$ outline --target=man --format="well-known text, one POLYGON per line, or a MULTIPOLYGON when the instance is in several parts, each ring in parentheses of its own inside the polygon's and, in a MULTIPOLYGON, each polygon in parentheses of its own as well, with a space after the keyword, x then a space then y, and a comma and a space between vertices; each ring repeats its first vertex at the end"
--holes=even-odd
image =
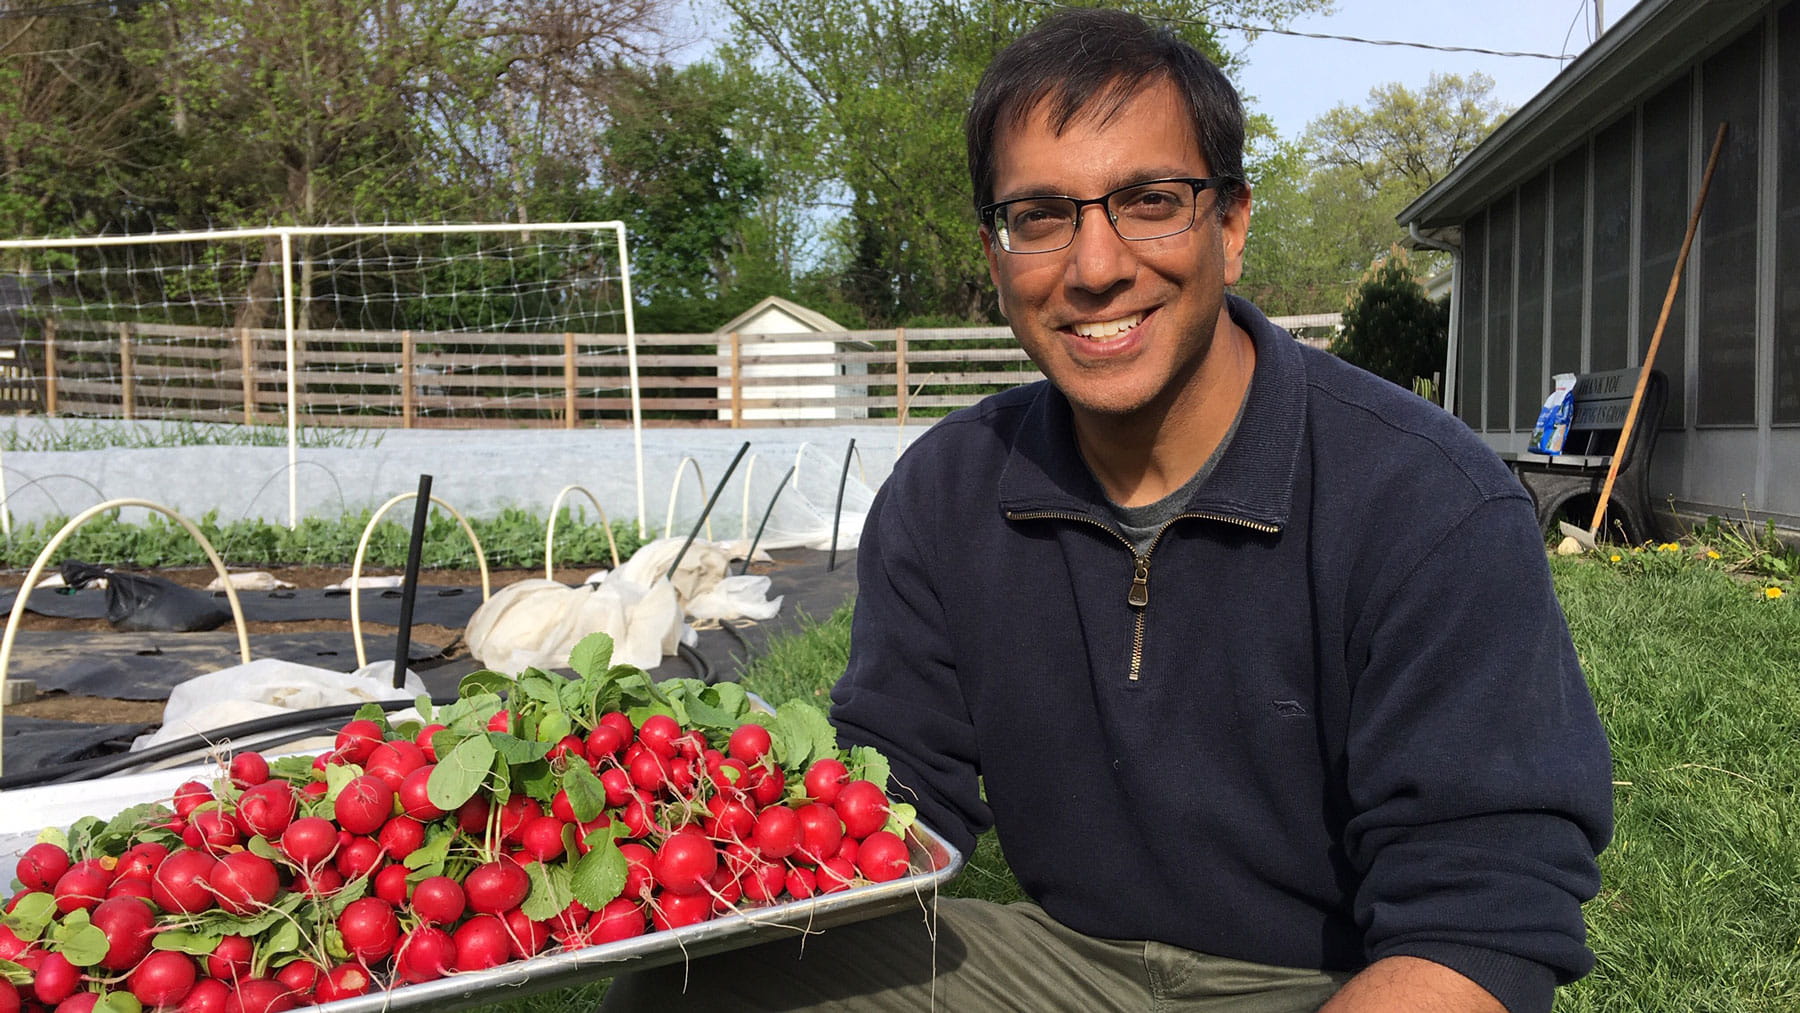
POLYGON ((880 492, 862 537, 851 660, 833 695, 842 740, 879 747, 893 762, 895 792, 915 798, 921 818, 966 852, 990 824, 1032 904, 942 901, 933 941, 910 915, 859 923, 786 948, 762 948, 664 973, 665 990, 691 979, 693 1006, 867 1009, 1193 1009, 1231 1011, 1548 1011, 1554 986, 1590 969, 1579 905, 1599 887, 1595 856, 1611 834, 1609 753, 1551 588, 1533 508, 1505 467, 1457 422, 1411 394, 1299 344, 1225 289, 1240 277, 1249 223, 1241 104, 1222 74, 1195 51, 1128 14, 1082 9, 1056 14, 995 59, 972 101, 967 135, 981 237, 1004 314, 1048 382, 1000 394, 940 422, 910 449, 880 492))

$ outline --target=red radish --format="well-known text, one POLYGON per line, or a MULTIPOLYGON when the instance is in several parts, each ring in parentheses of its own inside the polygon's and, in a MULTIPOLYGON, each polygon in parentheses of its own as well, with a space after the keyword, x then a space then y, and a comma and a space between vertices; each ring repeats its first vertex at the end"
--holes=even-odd
POLYGON ((280 838, 279 848, 284 855, 303 869, 313 869, 331 858, 338 848, 339 840, 337 828, 325 819, 316 817, 303 817, 292 822, 280 838))
POLYGON ((538 816, 527 820, 520 834, 520 844, 525 853, 535 860, 548 863, 562 856, 565 850, 563 834, 566 823, 554 816, 538 816))
POLYGON ((243 916, 259 912, 274 900, 280 888, 279 872, 273 863, 249 851, 237 851, 220 858, 207 882, 218 899, 219 906, 231 914, 243 916))
POLYGON ((486 730, 494 732, 508 733, 511 729, 511 712, 503 708, 490 718, 486 726, 486 730))
POLYGON ((588 841, 588 837, 598 830, 611 826, 611 819, 603 813, 587 823, 575 823, 577 848, 579 854, 585 855, 590 851, 592 846, 588 841))
POLYGON ((519 909, 515 908, 505 913, 502 918, 507 930, 511 955, 516 959, 524 959, 534 956, 542 951, 549 940, 550 929, 547 923, 532 920, 519 909))
POLYGON ((242 842, 243 837, 234 819, 221 808, 205 808, 195 812, 191 818, 189 832, 195 835, 197 839, 188 842, 190 846, 201 847, 217 856, 242 842))
POLYGON ((484 914, 501 914, 520 905, 529 891, 529 878, 521 867, 505 858, 475 867, 465 878, 462 884, 470 910, 484 914))
POLYGON ((905 874, 909 866, 908 847, 900 837, 886 830, 877 830, 862 840, 855 858, 856 866, 863 877, 873 882, 888 882, 905 874))
POLYGON ((440 875, 427 878, 412 888, 411 908, 422 924, 453 924, 461 917, 467 907, 467 900, 462 886, 449 877, 440 875))
POLYGON ((508 842, 516 843, 525 824, 529 819, 542 814, 541 809, 535 801, 525 794, 515 794, 502 804, 499 823, 502 839, 508 842))
POLYGON ((438 760, 438 754, 432 739, 438 732, 446 730, 447 726, 440 723, 433 723, 425 726, 415 736, 414 742, 421 750, 429 762, 435 764, 438 760))
POLYGON ((211 953, 205 957, 206 972, 210 977, 226 981, 234 981, 248 974, 253 956, 253 945, 247 937, 239 935, 225 935, 211 953))
POLYGON ((592 912, 578 900, 572 900, 564 909, 551 919, 550 923, 553 935, 565 948, 573 949, 588 945, 586 937, 587 924, 592 912))
POLYGON ((330 1002, 366 994, 371 986, 371 980, 366 969, 356 964, 342 964, 330 969, 319 979, 315 995, 320 1003, 330 1002))
POLYGON ((125 850, 119 858, 115 873, 119 878, 134 877, 149 879, 163 860, 167 857, 170 852, 168 847, 158 842, 150 841, 137 844, 125 850))
MULTIPOLYGON (((110 869, 102 864, 102 860, 88 859, 74 863, 57 881, 53 890, 56 908, 59 914, 66 915, 77 909, 91 910, 99 905, 105 898, 106 891, 114 878, 110 869)), ((112 864, 112 859, 105 859, 105 863, 112 864)))
POLYGON ((708 774, 720 792, 740 796, 748 789, 751 779, 748 766, 741 761, 727 757, 713 765, 709 765, 708 774))
POLYGON ((187 997, 193 988, 198 976, 193 958, 178 951, 165 950, 150 952, 130 973, 127 979, 128 990, 146 1007, 153 1008, 173 1006, 187 997))
POLYGON ((111 899, 115 897, 132 897, 145 901, 152 901, 151 893, 150 880, 145 877, 132 876, 115 879, 107 890, 106 898, 111 899))
POLYGON ((587 926, 588 937, 593 943, 600 944, 617 941, 642 935, 646 929, 646 920, 638 904, 624 897, 614 899, 592 915, 587 926))
POLYGON ((747 764, 754 764, 768 752, 772 744, 771 735, 765 727, 752 723, 747 723, 737 727, 730 736, 727 745, 727 752, 730 756, 747 764))
MULTIPOLYGON (((17 961, 19 955, 31 944, 16 935, 10 928, 0 924, 0 959, 17 961)), ((1 976, 0 980, 6 980, 1 976)))
POLYGON ((207 784, 197 781, 188 781, 177 787, 173 795, 173 807, 177 816, 185 820, 189 818, 195 809, 207 802, 214 800, 214 796, 207 784))
POLYGON ((71 868, 72 862, 66 850, 54 843, 42 842, 29 847, 21 857, 14 873, 28 891, 49 892, 53 890, 57 881, 71 868))
POLYGON ((834 856, 819 863, 815 873, 818 890, 822 893, 830 893, 840 891, 849 887, 856 877, 856 870, 852 862, 840 856, 834 856))
POLYGON ((478 914, 456 929, 452 936, 456 947, 456 969, 463 972, 482 970, 508 962, 511 958, 509 934, 501 919, 491 914, 478 914))
POLYGON ((550 814, 561 822, 570 824, 578 822, 571 802, 566 791, 559 789, 552 798, 550 814))
POLYGON ((714 845, 699 833, 680 832, 670 836, 656 853, 652 868, 657 882, 668 892, 684 895, 700 892, 718 867, 718 852, 714 845))
POLYGON ((403 812, 408 816, 418 820, 429 822, 445 815, 445 811, 439 808, 431 802, 428 793, 428 781, 435 768, 435 764, 428 764, 411 772, 402 780, 397 793, 403 812))
POLYGON ((835 809, 830 806, 818 803, 810 803, 795 810, 802 829, 801 840, 797 851, 815 864, 835 854, 844 836, 845 828, 835 809))
POLYGON ((744 896, 755 903, 772 903, 780 896, 785 887, 785 868, 778 862, 758 862, 744 871, 740 877, 744 896))
POLYGON ((383 743, 373 750, 364 766, 368 774, 378 777, 396 791, 407 775, 426 765, 428 761, 422 749, 413 742, 406 740, 396 740, 383 743))
POLYGON ((107 952, 99 961, 101 967, 114 971, 124 971, 134 966, 149 952, 155 916, 149 905, 134 897, 119 897, 104 901, 91 912, 91 923, 103 932, 109 944, 107 952))
POLYGON ((708 881, 707 892, 713 897, 713 911, 721 914, 731 910, 742 896, 742 886, 738 876, 728 867, 720 865, 708 881))
POLYGON ((399 981, 406 983, 420 983, 441 978, 455 968, 456 948, 453 937, 442 929, 432 926, 420 926, 400 938, 395 951, 395 972, 399 981))
POLYGON ((381 857, 381 846, 374 840, 367 837, 355 837, 340 847, 334 861, 334 867, 348 880, 353 880, 365 875, 374 870, 381 857))
MULTIPOLYGON (((547 759, 554 760, 563 759, 566 764, 570 758, 585 759, 585 743, 582 738, 574 735, 565 735, 553 746, 547 755, 547 759)), ((566 766, 557 766, 558 770, 566 769, 566 766)))
POLYGON ((100 997, 99 993, 89 991, 76 993, 55 1006, 54 1013, 91 1013, 97 1007, 100 997))
POLYGON ((764 809, 758 816, 749 842, 767 859, 781 859, 793 854, 801 841, 802 823, 795 811, 784 806, 775 805, 764 809))
POLYGON ((707 836, 721 841, 738 841, 748 839, 754 831, 757 816, 747 805, 723 795, 716 795, 707 801, 707 808, 711 815, 704 827, 707 836))
POLYGON ((785 878, 786 891, 796 899, 808 899, 818 892, 814 873, 811 869, 803 867, 793 867, 787 870, 785 878))
POLYGON ((424 825, 420 821, 405 816, 398 816, 388 820, 381 828, 376 840, 390 859, 403 859, 422 846, 425 835, 424 825))
POLYGON ((785 776, 779 768, 771 768, 766 770, 748 788, 753 800, 760 806, 771 806, 782 798, 786 787, 785 776))
POLYGON ((178 1008, 178 1013, 224 1013, 231 991, 230 986, 225 982, 215 978, 199 978, 178 1008))
POLYGON ((605 805, 614 808, 621 806, 634 795, 629 776, 623 768, 611 767, 599 773, 599 779, 605 792, 605 805))
POLYGON ((344 724, 335 738, 336 754, 346 762, 361 765, 384 740, 381 726, 372 720, 357 719, 344 724))
POLYGON ((350 903, 339 916, 336 923, 348 953, 366 965, 385 958, 393 951, 399 934, 400 924, 392 905, 377 897, 365 897, 350 903))
POLYGON ((0 1013, 19 1013, 21 1006, 21 997, 16 987, 8 980, 0 977, 0 1013))
POLYGON ((395 792, 383 779, 367 774, 352 779, 341 790, 333 805, 334 816, 340 827, 354 834, 365 835, 373 833, 391 816, 395 792))
POLYGON ((251 750, 233 755, 229 767, 229 778, 238 788, 247 788, 263 784, 269 780, 270 774, 268 761, 259 753, 251 750))
POLYGON ((673 758, 678 750, 675 740, 681 733, 678 723, 669 715, 657 714, 646 718, 638 731, 637 740, 644 745, 646 749, 666 759, 673 758))
POLYGON ((281 1013, 296 1008, 295 1000, 279 982, 270 979, 248 978, 239 981, 237 988, 228 996, 225 1009, 226 1013, 281 1013))
POLYGON ((408 882, 409 870, 404 865, 390 864, 383 867, 376 872, 373 882, 373 888, 376 896, 399 908, 408 902, 411 887, 408 882))
POLYGON ((848 770, 842 762, 832 757, 823 757, 813 762, 806 771, 803 782, 807 796, 815 801, 829 805, 835 802, 843 785, 848 778, 848 770))
POLYGON ((627 862, 627 873, 622 895, 629 898, 641 899, 647 896, 654 878, 651 866, 655 855, 647 846, 633 842, 619 845, 619 849, 627 862))
POLYGON ((840 843, 835 855, 843 858, 853 863, 857 861, 860 844, 857 840, 846 835, 840 843))
POLYGON ((461 805, 456 812, 456 819, 459 829, 465 833, 478 836, 484 834, 490 811, 490 805, 487 799, 478 794, 461 805))
POLYGON ((314 899, 324 899, 336 894, 343 886, 345 882, 344 877, 333 868, 326 866, 303 872, 296 876, 291 885, 294 891, 314 899))
POLYGON ((53 1006, 75 994, 81 983, 81 971, 59 952, 49 952, 44 955, 37 968, 33 980, 33 991, 39 1001, 53 1006))
POLYGON ((292 788, 286 781, 276 780, 259 784, 247 790, 239 800, 237 808, 238 818, 251 833, 272 841, 279 839, 294 819, 297 804, 292 788))
POLYGON ((280 968, 274 977, 290 994, 307 1001, 305 1005, 311 1005, 310 998, 322 975, 321 968, 316 964, 304 959, 291 961, 280 968))
POLYGON ((651 924, 659 930, 682 927, 707 920, 712 914, 712 898, 705 893, 679 894, 664 892, 652 899, 651 924))
POLYGON ((625 802, 620 811, 620 822, 625 828, 628 836, 640 838, 648 836, 656 827, 654 815, 648 801, 641 796, 633 796, 625 802))
POLYGON ((868 780, 857 780, 843 785, 833 806, 844 823, 846 833, 859 840, 880 829, 886 824, 888 817, 888 801, 881 787, 868 780))
POLYGON ((597 762, 616 755, 629 738, 629 734, 622 734, 615 728, 602 724, 593 729, 589 734, 584 744, 584 752, 590 761, 597 762))
POLYGON ((204 852, 196 850, 182 850, 176 852, 163 861, 152 878, 151 886, 152 900, 164 911, 189 914, 205 911, 214 905, 215 897, 205 883, 218 861, 204 852))

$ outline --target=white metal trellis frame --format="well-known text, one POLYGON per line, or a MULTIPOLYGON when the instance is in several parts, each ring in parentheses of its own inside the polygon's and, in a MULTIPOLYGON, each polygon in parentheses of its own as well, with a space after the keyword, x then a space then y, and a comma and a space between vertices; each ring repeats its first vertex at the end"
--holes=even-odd
POLYGON ((628 244, 623 221, 588 222, 360 225, 315 227, 290 227, 74 237, 0 240, 0 250, 54 249, 276 238, 280 243, 282 266, 281 291, 287 384, 288 508, 290 528, 298 525, 298 428, 299 400, 296 353, 297 331, 294 297, 293 242, 299 236, 329 237, 552 232, 611 231, 616 238, 632 429, 639 536, 647 532, 642 406, 628 244))

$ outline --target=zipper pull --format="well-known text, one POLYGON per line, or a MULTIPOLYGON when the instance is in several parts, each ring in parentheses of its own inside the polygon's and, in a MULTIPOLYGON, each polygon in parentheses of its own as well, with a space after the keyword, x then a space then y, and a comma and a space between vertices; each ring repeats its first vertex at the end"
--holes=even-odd
POLYGON ((1148 600, 1147 592, 1148 562, 1147 557, 1136 557, 1132 584, 1128 597, 1128 605, 1141 608, 1147 606, 1148 600))

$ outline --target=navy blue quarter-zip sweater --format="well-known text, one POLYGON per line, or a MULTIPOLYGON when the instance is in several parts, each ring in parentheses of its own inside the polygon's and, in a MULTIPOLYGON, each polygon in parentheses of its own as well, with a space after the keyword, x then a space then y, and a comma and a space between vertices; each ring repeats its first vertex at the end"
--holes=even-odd
POLYGON ((1078 455, 1068 402, 1045 382, 1004 393, 944 419, 915 443, 880 490, 858 547, 859 587, 849 668, 834 693, 833 718, 845 741, 877 746, 892 759, 895 790, 916 796, 921 817, 966 851, 991 823, 1024 890, 1058 921, 1093 937, 1156 940, 1207 953, 1277 965, 1352 970, 1391 954, 1424 957, 1468 975, 1516 1012, 1549 1009, 1552 987, 1591 968, 1579 905, 1599 889, 1595 857, 1612 832, 1609 751, 1553 592, 1532 504, 1502 463, 1459 422, 1413 394, 1298 343, 1235 296, 1229 311, 1256 341, 1257 365, 1237 433, 1211 475, 1141 557, 1110 521, 1103 493, 1078 455))

